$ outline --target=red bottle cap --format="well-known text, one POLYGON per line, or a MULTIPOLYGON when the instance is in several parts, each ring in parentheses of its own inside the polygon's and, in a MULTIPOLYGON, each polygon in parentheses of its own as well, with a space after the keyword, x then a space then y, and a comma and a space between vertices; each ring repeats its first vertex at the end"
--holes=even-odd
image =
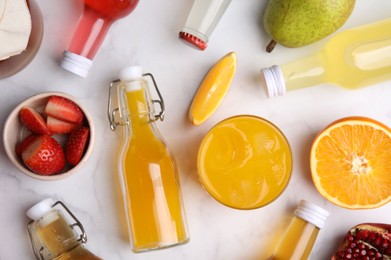
POLYGON ((195 46, 201 50, 202 50, 206 49, 207 45, 208 44, 199 38, 191 34, 181 31, 179 34, 179 38, 189 43, 190 43, 195 46))

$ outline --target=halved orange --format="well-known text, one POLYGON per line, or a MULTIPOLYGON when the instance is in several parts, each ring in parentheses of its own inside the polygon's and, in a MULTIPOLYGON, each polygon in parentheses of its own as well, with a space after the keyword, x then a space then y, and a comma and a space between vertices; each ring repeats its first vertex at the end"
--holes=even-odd
POLYGON ((320 194, 333 203, 339 206, 350 209, 364 209, 377 208, 391 201, 391 129, 385 125, 373 119, 362 117, 348 117, 336 121, 321 131, 314 141, 311 151, 310 159, 312 178, 315 185, 320 194))

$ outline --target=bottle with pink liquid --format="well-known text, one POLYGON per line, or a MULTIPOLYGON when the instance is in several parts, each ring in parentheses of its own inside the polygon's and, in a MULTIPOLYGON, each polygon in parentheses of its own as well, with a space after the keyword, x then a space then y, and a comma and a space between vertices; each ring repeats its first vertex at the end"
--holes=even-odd
POLYGON ((68 49, 64 52, 63 57, 60 63, 61 67, 82 77, 87 77, 89 70, 93 63, 93 59, 105 37, 111 25, 117 20, 126 16, 132 12, 138 4, 139 0, 84 0, 84 11, 82 16, 79 21, 68 49))

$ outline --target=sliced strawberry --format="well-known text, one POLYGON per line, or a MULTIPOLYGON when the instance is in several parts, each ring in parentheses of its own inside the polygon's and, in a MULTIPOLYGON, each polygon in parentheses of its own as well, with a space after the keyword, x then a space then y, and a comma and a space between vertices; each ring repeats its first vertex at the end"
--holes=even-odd
POLYGON ((81 159, 83 155, 87 142, 89 135, 90 130, 88 127, 80 126, 79 126, 72 131, 68 139, 67 140, 64 148, 65 152, 65 157, 68 163, 72 165, 76 165, 81 159))
POLYGON ((61 120, 55 118, 50 116, 48 116, 47 119, 47 126, 50 131, 55 134, 65 134, 69 133, 75 128, 79 125, 77 124, 71 123, 61 120))
POLYGON ((20 142, 16 145, 15 151, 18 156, 21 156, 23 152, 36 137, 38 135, 32 134, 31 134, 26 137, 20 142))
POLYGON ((83 120, 84 116, 84 115, 79 106, 72 101, 66 98, 58 96, 51 96, 48 101, 45 108, 45 113, 49 116, 51 116, 57 119, 72 123, 79 124, 81 124, 83 120))
POLYGON ((43 134, 36 137, 27 147, 22 153, 22 158, 25 164, 29 169, 35 173, 42 175, 50 175, 55 174, 59 172, 64 168, 65 164, 65 157, 64 152, 60 144, 53 138, 49 135, 43 134))
POLYGON ((19 116, 20 114, 20 119, 23 125, 32 132, 36 134, 50 134, 50 131, 47 126, 44 119, 40 113, 34 109, 30 107, 23 107, 20 111, 19 116))

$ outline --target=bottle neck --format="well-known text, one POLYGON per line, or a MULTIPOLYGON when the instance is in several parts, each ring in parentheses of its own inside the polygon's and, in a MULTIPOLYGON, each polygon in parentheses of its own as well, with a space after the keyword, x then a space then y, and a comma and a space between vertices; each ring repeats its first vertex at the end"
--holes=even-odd
POLYGON ((102 16, 98 13, 86 5, 84 10, 83 15, 78 24, 74 33, 72 40, 68 49, 68 51, 92 60, 97 52, 103 41, 109 29, 113 22, 113 20, 102 16))
POLYGON ((151 128, 152 123, 151 118, 151 114, 153 113, 151 103, 149 99, 149 95, 146 84, 143 79, 142 80, 125 83, 124 96, 126 97, 125 101, 126 107, 125 111, 127 117, 130 122, 130 125, 134 135, 138 131, 145 131, 147 127, 148 129, 151 128))
POLYGON ((262 73, 264 77, 266 89, 269 97, 280 96, 284 95, 287 91, 302 88, 318 85, 326 82, 325 75, 325 69, 323 63, 324 55, 322 51, 290 63, 285 64, 281 66, 276 65, 269 68, 262 69, 262 73))
POLYGON ((77 236, 75 232, 71 227, 63 215, 58 211, 52 211, 47 214, 38 221, 36 223, 35 227, 36 233, 43 245, 43 246, 49 254, 54 256, 58 256, 67 252, 78 246, 80 244, 77 240, 77 236))
POLYGON ((327 83, 325 77, 325 71, 323 59, 324 55, 322 51, 306 57, 290 63, 286 64, 281 67, 285 79, 286 87, 286 91, 302 88, 318 85, 323 83, 327 83))

